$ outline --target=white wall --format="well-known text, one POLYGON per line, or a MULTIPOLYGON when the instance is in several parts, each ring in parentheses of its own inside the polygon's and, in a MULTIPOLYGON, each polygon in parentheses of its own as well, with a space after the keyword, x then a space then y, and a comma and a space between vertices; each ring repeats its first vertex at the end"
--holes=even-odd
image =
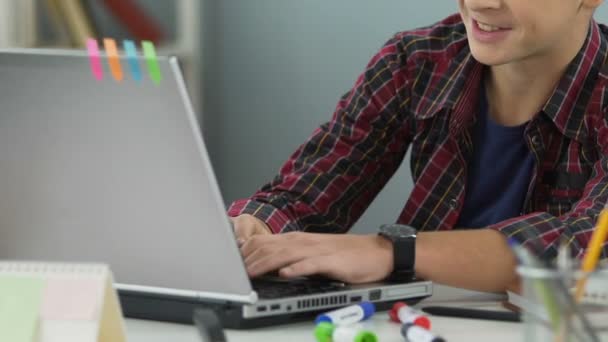
MULTIPOLYGON (((457 10, 457 1, 387 0, 207 0, 203 9, 206 18, 203 55, 205 63, 204 106, 204 132, 226 201, 250 195, 254 190, 273 176, 284 161, 317 125, 329 119, 340 96, 349 89, 370 58, 394 32, 431 24, 457 10)), ((405 163, 355 228, 356 232, 375 232, 377 225, 395 220, 411 190, 412 185, 407 158, 405 163)), ((608 9, 606 4, 598 14, 598 18, 608 18, 608 9)))

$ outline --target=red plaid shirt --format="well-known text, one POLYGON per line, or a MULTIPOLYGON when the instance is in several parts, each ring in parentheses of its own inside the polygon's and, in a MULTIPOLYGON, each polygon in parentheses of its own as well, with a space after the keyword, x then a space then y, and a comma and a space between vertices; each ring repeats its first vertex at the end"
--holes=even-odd
MULTIPOLYGON (((474 148, 471 137, 472 129, 478 109, 484 66, 472 57, 461 17, 454 15, 431 27, 396 34, 373 58, 350 92, 341 99, 331 120, 316 130, 285 164, 276 178, 248 199, 236 201, 229 209, 229 215, 252 214, 267 223, 274 232, 298 231, 339 233, 348 231, 399 167, 407 150, 411 145, 411 171, 415 186, 396 222, 410 225, 421 231, 444 231, 454 229, 465 199, 467 162, 474 148)), ((545 106, 527 125, 524 139, 537 160, 521 215, 488 227, 524 243, 543 247, 545 256, 552 257, 561 241, 567 241, 580 258, 589 241, 598 215, 608 199, 608 124, 606 115, 608 74, 605 64, 608 53, 608 28, 592 22, 586 42, 567 70, 545 106)), ((604 244, 603 257, 608 256, 608 244, 604 244)))

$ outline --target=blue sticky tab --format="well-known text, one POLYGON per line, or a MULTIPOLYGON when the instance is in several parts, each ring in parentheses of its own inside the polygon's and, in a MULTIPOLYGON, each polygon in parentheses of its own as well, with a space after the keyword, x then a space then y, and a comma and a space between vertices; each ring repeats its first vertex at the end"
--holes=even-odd
POLYGON ((136 46, 134 42, 130 40, 124 40, 123 45, 128 61, 133 79, 137 81, 142 81, 142 74, 141 69, 139 63, 137 51, 136 46))

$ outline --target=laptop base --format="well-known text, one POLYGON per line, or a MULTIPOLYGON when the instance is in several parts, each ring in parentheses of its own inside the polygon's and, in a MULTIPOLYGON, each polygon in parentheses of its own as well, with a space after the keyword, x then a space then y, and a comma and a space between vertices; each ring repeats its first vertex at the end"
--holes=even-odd
MULTIPOLYGON (((226 303, 207 303, 185 298, 147 294, 119 290, 119 295, 124 317, 187 324, 193 324, 193 313, 196 308, 209 308, 214 310, 220 319, 223 328, 230 329, 251 329, 307 321, 313 322, 316 315, 328 309, 301 312, 267 317, 248 319, 243 319, 241 305, 226 303)), ((389 310, 396 301, 374 302, 378 311, 389 310)), ((414 305, 426 297, 420 297, 402 300, 409 305, 414 305)))

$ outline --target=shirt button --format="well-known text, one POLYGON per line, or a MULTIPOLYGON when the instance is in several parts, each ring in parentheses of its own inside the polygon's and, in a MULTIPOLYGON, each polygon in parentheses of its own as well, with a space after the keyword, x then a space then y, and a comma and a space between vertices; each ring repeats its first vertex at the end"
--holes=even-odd
POLYGON ((449 207, 454 210, 458 208, 458 200, 454 198, 449 201, 449 207))

